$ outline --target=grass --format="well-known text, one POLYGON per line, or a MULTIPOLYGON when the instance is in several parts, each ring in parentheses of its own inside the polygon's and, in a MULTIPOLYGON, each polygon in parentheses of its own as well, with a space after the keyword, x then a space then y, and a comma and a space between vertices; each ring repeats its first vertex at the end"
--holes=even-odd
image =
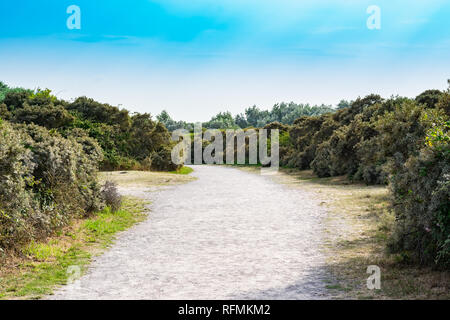
POLYGON ((192 168, 184 167, 178 174, 167 172, 132 171, 124 171, 102 172, 98 174, 101 181, 110 180, 116 182, 119 186, 128 187, 134 186, 135 187, 157 187, 175 185, 181 183, 186 183, 196 179, 188 174, 194 170, 192 168))
POLYGON ((78 219, 55 236, 43 242, 33 242, 21 249, 20 253, 10 257, 0 268, 0 299, 38 299, 45 295, 51 294, 55 287, 66 284, 71 275, 69 267, 74 266, 84 273, 92 257, 99 254, 113 242, 118 232, 123 231, 146 218, 144 201, 138 199, 126 198, 123 203, 122 208, 114 214, 108 207, 96 215, 86 219, 78 219))
MULTIPOLYGON (((327 289, 338 299, 450 299, 450 273, 446 271, 439 271, 406 264, 402 256, 389 254, 385 249, 395 223, 395 218, 389 207, 389 193, 386 186, 369 186, 357 183, 353 183, 344 177, 318 178, 311 170, 303 171, 282 168, 278 174, 270 177, 280 183, 311 192, 320 201, 320 205, 328 208, 328 215, 323 221, 324 228, 323 251, 327 257, 327 266, 332 282, 327 284, 327 289), (367 290, 366 281, 369 275, 366 271, 368 265, 378 265, 381 270, 381 290, 367 290)), ((250 172, 259 173, 260 168, 244 167, 240 169, 250 172)))
POLYGON ((182 167, 176 171, 171 171, 168 173, 176 174, 187 175, 193 172, 194 170, 190 167, 184 166, 182 167))
MULTIPOLYGON (((101 253, 113 243, 118 233, 125 230, 146 218, 144 201, 136 198, 125 198, 121 208, 118 212, 114 213, 108 208, 88 218, 74 220, 69 226, 61 230, 45 241, 31 243, 24 247, 17 253, 10 253, 0 261, 0 299, 38 299, 50 294, 56 287, 66 284, 72 275, 71 271, 75 266, 83 274, 93 257, 101 253)), ((121 187, 154 188, 188 182, 196 179, 188 175, 194 170, 185 167, 176 174, 165 172, 127 171, 117 172, 99 172, 100 181, 103 182, 108 179, 114 181, 121 187)))

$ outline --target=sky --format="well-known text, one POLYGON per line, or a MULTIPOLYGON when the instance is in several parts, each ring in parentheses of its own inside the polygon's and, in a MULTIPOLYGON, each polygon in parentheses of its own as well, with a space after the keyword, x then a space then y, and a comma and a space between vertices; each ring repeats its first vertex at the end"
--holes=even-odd
POLYGON ((86 96, 134 111, 158 114, 165 108, 175 120, 206 121, 222 110, 236 114, 253 105, 267 110, 278 102, 288 102, 335 105, 342 99, 350 100, 372 93, 378 93, 385 97, 396 95, 413 97, 427 89, 446 89, 450 73, 450 1, 432 0, 374 0, 370 1, 342 0, 189 0, 52 0, 1 0, 0 8, 0 80, 11 86, 31 88, 50 88, 58 97, 70 100, 80 96, 86 96), (73 4, 81 8, 80 29, 69 29, 67 8, 73 4), (366 22, 374 13, 366 11, 373 4, 380 9, 380 29, 369 29, 366 22))

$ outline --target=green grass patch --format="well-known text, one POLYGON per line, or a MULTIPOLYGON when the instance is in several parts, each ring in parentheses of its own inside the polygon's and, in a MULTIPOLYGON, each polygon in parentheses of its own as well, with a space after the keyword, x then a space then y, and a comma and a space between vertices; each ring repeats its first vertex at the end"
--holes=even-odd
POLYGON ((179 174, 186 175, 192 173, 194 171, 191 167, 183 166, 183 167, 175 171, 170 171, 169 173, 175 174, 179 174))
POLYGON ((110 245, 118 232, 123 231, 135 224, 145 219, 145 202, 141 200, 126 198, 123 203, 122 207, 118 212, 114 213, 108 208, 74 226, 70 227, 64 232, 59 232, 55 237, 44 242, 33 242, 23 248, 21 252, 25 257, 11 270, 3 270, 0 279, 0 299, 38 299, 45 295, 51 294, 55 287, 66 284, 70 276, 69 267, 76 266, 83 274, 93 255, 101 253, 101 249, 110 245))
POLYGON ((89 242, 101 242, 103 246, 108 246, 114 239, 116 233, 127 229, 136 223, 145 219, 145 214, 141 214, 144 210, 143 203, 135 200, 132 202, 128 199, 124 204, 120 210, 114 213, 108 208, 106 208, 93 219, 89 219, 85 221, 83 227, 87 234, 87 238, 89 242))
POLYGON ((22 249, 22 253, 29 257, 38 261, 48 261, 49 259, 56 258, 60 257, 63 253, 61 249, 58 245, 58 242, 52 241, 48 243, 38 243, 33 241, 28 245, 22 249))

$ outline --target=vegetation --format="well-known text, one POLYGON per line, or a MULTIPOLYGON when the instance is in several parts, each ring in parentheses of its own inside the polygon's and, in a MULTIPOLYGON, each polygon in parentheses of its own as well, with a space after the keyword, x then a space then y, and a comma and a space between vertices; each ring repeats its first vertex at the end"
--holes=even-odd
MULTIPOLYGON (((294 102, 286 103, 282 102, 273 106, 271 110, 261 110, 255 106, 245 109, 245 112, 237 115, 234 118, 230 112, 221 112, 212 117, 210 121, 202 123, 202 127, 208 129, 225 129, 250 128, 248 127, 260 128, 274 122, 278 122, 284 124, 292 124, 298 118, 302 116, 314 116, 332 112, 335 110, 330 106, 325 105, 315 106, 311 106, 308 104, 295 104, 294 102)), ((182 129, 193 130, 193 123, 189 123, 182 121, 175 121, 169 116, 168 112, 164 110, 157 117, 158 121, 164 124, 169 131, 173 131, 177 129, 182 129)))
POLYGON ((149 114, 134 114, 130 116, 127 110, 121 109, 83 97, 70 102, 58 99, 47 89, 28 90, 20 88, 11 88, 0 82, 0 258, 6 251, 17 250, 31 242, 42 240, 69 224, 72 219, 86 217, 108 205, 113 211, 117 211, 121 202, 114 185, 108 181, 102 188, 97 178, 98 169, 134 169, 174 171, 182 169, 172 163, 170 155, 171 147, 170 134, 162 123, 153 121, 149 114))
POLYGON ((144 203, 138 199, 126 198, 118 212, 113 212, 109 207, 105 207, 101 212, 86 219, 76 219, 71 224, 64 228, 56 235, 44 241, 33 241, 23 247, 18 255, 1 264, 0 271, 0 299, 38 299, 44 295, 51 294, 55 286, 66 284, 71 276, 68 267, 73 266, 79 267, 82 273, 93 256, 100 253, 103 249, 110 245, 118 232, 122 231, 143 220, 146 216, 144 212, 144 203))
MULTIPOLYGON (((405 261, 447 269, 450 265, 450 200, 449 146, 450 92, 450 91, 428 90, 413 99, 397 96, 386 99, 374 94, 349 102, 342 99, 336 110, 324 107, 313 107, 291 104, 275 105, 271 111, 262 111, 255 107, 249 108, 244 113, 234 118, 229 112, 220 113, 208 122, 203 124, 204 128, 221 129, 225 144, 225 128, 253 128, 280 129, 280 162, 282 166, 304 170, 310 169, 320 178, 346 175, 351 181, 372 184, 389 185, 391 192, 391 209, 395 214, 396 226, 390 240, 389 248, 392 252, 401 253, 405 261), (297 119, 290 116, 301 114, 297 119)), ((207 148, 208 142, 203 141, 203 149, 207 148)), ((165 120, 171 119, 165 112, 165 120)))
MULTIPOLYGON (((32 241, 13 251, 5 252, 0 257, 0 299, 37 299, 45 295, 51 294, 56 286, 66 284, 74 275, 70 274, 71 266, 79 267, 82 275, 93 257, 100 254, 113 243, 118 232, 126 230, 133 225, 142 221, 147 217, 145 202, 136 198, 120 197, 121 205, 119 209, 114 212, 108 205, 100 211, 83 218, 76 218, 46 239, 32 241)), ((118 200, 116 186, 142 186, 151 187, 176 184, 194 180, 189 175, 160 172, 122 172, 115 171, 98 173, 98 179, 103 186, 102 193, 107 191, 109 195, 104 202, 108 202, 108 197, 114 201, 118 200)))
MULTIPOLYGON (((263 111, 254 106, 234 117, 228 112, 220 113, 204 124, 204 128, 224 129, 233 128, 263 128, 280 130, 280 161, 282 166, 304 170, 309 168, 320 178, 346 175, 350 180, 367 184, 390 185, 391 209, 395 216, 395 225, 389 241, 389 250, 401 255, 404 261, 444 268, 450 267, 450 183, 449 150, 450 90, 427 90, 414 99, 396 96, 386 99, 374 94, 348 102, 343 99, 335 110, 328 106, 313 106, 291 103, 276 104, 270 111, 263 111)), ((160 170, 176 173, 189 173, 189 169, 183 169, 171 162, 171 144, 169 130, 180 128, 192 129, 192 124, 181 121, 175 122, 164 110, 154 122, 149 114, 130 114, 127 110, 100 103, 82 96, 70 103, 53 96, 50 90, 29 90, 9 87, 0 82, 0 142, 0 250, 6 250, 42 239, 65 226, 74 218, 85 216, 102 209, 106 201, 116 211, 120 203, 111 183, 102 188, 97 178, 97 170, 160 170)), ((161 184, 171 183, 174 175, 161 178, 161 184)), ((131 173, 138 181, 145 178, 131 173)), ((124 178, 110 174, 119 180, 124 178)))
POLYGON ((89 137, 95 140, 101 148, 103 156, 100 162, 100 169, 109 170, 120 170, 135 169, 165 171, 180 169, 171 162, 170 156, 171 144, 169 132, 162 123, 153 121, 150 114, 130 114, 127 110, 101 103, 85 97, 80 97, 71 102, 61 100, 51 94, 51 90, 44 90, 38 89, 34 91, 17 88, 11 88, 0 82, 0 118, 15 124, 32 124, 43 127, 49 130, 54 130, 65 138, 74 137, 78 139, 89 137))
POLYGON ((406 261, 448 269, 450 261, 450 198, 449 149, 450 91, 427 90, 414 99, 395 97, 386 100, 376 95, 356 99, 347 107, 339 109, 335 113, 312 117, 305 116, 297 119, 289 129, 289 139, 280 142, 281 147, 280 152, 282 165, 300 169, 311 169, 320 177, 328 177, 346 175, 353 181, 361 181, 367 184, 389 184, 392 198, 391 207, 396 217, 396 225, 389 244, 390 251, 402 253, 406 261))
POLYGON ((95 142, 89 139, 85 140, 85 147, 73 138, 64 138, 56 132, 34 125, 18 125, 14 126, 7 122, 3 121, 0 126, 0 249, 3 250, 21 245, 33 240, 44 238, 68 223, 71 218, 85 216, 102 208, 103 204, 100 193, 100 186, 97 180, 97 165, 102 156, 100 149, 95 142), (85 152, 88 144, 91 148, 90 153, 85 152))

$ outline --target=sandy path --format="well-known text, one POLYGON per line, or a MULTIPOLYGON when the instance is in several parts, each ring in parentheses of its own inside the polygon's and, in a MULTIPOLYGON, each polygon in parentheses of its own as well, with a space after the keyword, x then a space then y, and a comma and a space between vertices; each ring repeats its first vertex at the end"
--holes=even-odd
POLYGON ((326 298, 324 262, 325 258, 319 249, 322 243, 322 220, 326 212, 314 195, 304 190, 294 189, 274 182, 268 177, 249 173, 233 168, 213 166, 196 166, 194 174, 199 180, 154 192, 146 192, 142 189, 128 188, 124 193, 147 198, 153 201, 149 219, 121 234, 111 249, 94 260, 85 276, 71 284, 60 289, 50 299, 319 299, 326 298))

